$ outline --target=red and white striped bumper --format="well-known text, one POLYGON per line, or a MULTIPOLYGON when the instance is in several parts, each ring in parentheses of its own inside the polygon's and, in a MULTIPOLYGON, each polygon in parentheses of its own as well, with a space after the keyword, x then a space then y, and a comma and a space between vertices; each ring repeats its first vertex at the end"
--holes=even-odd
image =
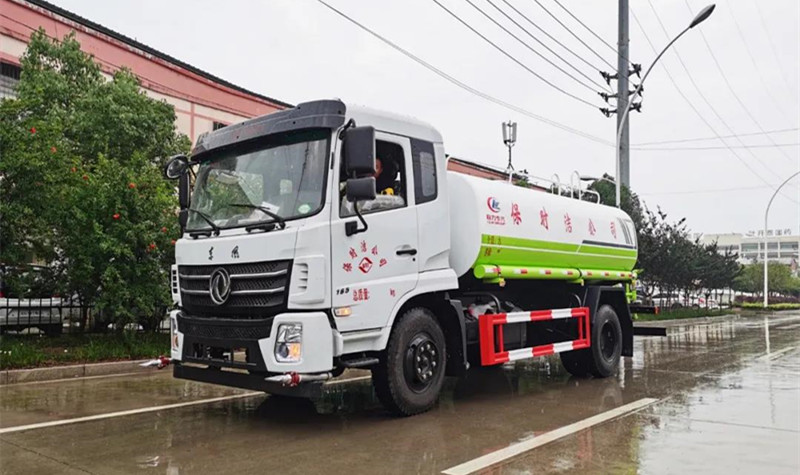
POLYGON ((479 319, 481 362, 483 366, 493 365, 501 363, 585 348, 590 347, 590 320, 588 307, 573 308, 481 315, 479 319), (505 351, 503 343, 503 325, 513 323, 523 323, 559 319, 574 318, 579 319, 577 340, 549 344, 515 350, 505 351))

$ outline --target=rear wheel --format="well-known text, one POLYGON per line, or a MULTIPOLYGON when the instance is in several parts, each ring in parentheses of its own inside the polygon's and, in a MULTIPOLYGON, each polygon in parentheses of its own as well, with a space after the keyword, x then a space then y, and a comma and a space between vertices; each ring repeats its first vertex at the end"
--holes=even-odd
POLYGON ((562 363, 567 371, 573 375, 582 377, 590 374, 596 377, 608 377, 616 371, 621 356, 622 344, 622 332, 618 317, 614 309, 609 305, 602 305, 598 310, 594 318, 591 335, 591 347, 581 350, 561 353, 562 363))
POLYGON ((446 349, 444 336, 442 331, 431 312, 424 308, 413 308, 401 315, 391 334, 386 351, 373 371, 372 381, 378 398, 387 409, 395 414, 407 416, 427 411, 435 405, 443 384, 446 349))

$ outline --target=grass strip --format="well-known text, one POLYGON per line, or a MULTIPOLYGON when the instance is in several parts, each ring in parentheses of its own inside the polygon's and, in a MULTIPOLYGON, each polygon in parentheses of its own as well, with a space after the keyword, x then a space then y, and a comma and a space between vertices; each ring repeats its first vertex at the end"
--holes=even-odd
POLYGON ((136 359, 152 358, 169 353, 169 334, 137 333, 128 332, 120 334, 67 334, 51 337, 36 335, 5 335, 0 338, 0 370, 43 367, 136 359))

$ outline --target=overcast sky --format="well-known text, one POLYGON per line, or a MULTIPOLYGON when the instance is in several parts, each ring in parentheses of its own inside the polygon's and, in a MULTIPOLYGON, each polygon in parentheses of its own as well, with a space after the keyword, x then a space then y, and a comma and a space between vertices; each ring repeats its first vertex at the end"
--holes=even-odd
MULTIPOLYGON (((60 6, 246 88, 291 103, 331 97, 418 117, 441 130, 448 154, 504 168, 506 161, 500 123, 510 119, 519 123, 518 143, 514 150, 514 166, 547 178, 556 173, 566 182, 574 169, 585 175, 614 174, 614 148, 562 130, 504 108, 454 86, 364 32, 314 0, 140 1, 52 0, 60 6)), ((753 145, 766 147, 734 149, 738 157, 717 140, 663 144, 657 146, 708 148, 703 150, 631 151, 631 185, 651 209, 659 206, 673 218, 687 217, 691 230, 709 233, 740 232, 762 228, 764 211, 773 187, 800 169, 799 124, 800 3, 796 0, 719 0, 714 14, 698 28, 690 31, 663 57, 646 82, 642 114, 631 113, 631 143, 715 137, 714 130, 722 136, 791 129, 781 133, 726 139, 729 146, 753 145), (704 35, 730 85, 729 89, 704 41, 704 35), (775 148, 772 143, 794 145, 775 148)), ((587 48, 549 16, 535 0, 506 0, 581 58, 577 58, 533 28, 502 0, 491 0, 571 64, 565 65, 502 16, 485 0, 471 0, 536 49, 591 88, 584 87, 531 52, 490 22, 464 0, 439 0, 531 70, 594 108, 555 90, 479 38, 430 0, 326 0, 338 9, 473 88, 541 116, 611 142, 615 141, 615 121, 596 110, 604 105, 589 79, 603 83, 596 68, 616 65, 615 52, 572 19, 554 0, 538 0, 595 52, 587 48)), ((658 51, 710 0, 631 0, 630 59, 647 68, 655 56, 635 16, 658 51)), ((615 48, 617 37, 617 1, 559 0, 562 5, 615 48)), ((786 186, 786 193, 775 200, 770 215, 770 228, 800 230, 800 186, 786 186)))

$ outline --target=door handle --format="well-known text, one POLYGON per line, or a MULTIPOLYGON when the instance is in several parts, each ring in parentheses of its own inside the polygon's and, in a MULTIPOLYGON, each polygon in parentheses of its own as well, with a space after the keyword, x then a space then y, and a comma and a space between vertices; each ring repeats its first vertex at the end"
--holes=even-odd
POLYGON ((405 249, 401 249, 396 251, 396 255, 401 256, 405 255, 414 256, 417 254, 417 250, 413 248, 407 248, 405 249))

